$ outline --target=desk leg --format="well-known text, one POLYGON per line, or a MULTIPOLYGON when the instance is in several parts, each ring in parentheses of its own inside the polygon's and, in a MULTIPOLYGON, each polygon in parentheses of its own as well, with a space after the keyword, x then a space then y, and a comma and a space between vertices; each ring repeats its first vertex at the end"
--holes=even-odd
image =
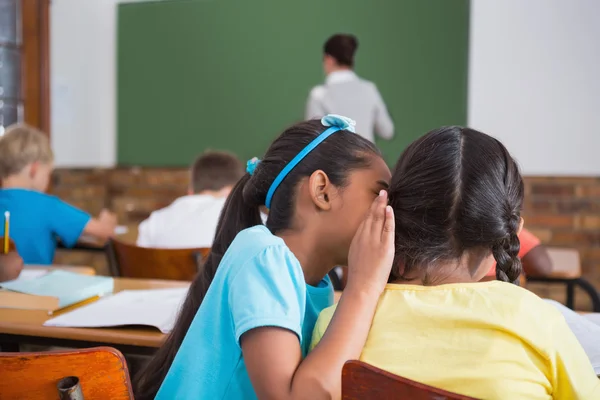
POLYGON ((18 352, 20 351, 19 344, 17 343, 0 343, 0 350, 3 352, 18 352))

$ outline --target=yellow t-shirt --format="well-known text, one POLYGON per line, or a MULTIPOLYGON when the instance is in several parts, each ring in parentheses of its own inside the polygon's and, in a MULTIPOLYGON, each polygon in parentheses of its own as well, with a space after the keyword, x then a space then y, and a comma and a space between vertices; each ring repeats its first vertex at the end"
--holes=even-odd
MULTIPOLYGON (((600 399, 600 381, 596 376, 586 354, 558 311, 531 292, 511 284, 497 281, 490 282, 425 286, 388 284, 380 299, 367 341, 361 355, 360 360, 403 377, 452 392, 482 399, 600 399)), ((315 327, 312 347, 316 345, 323 335, 335 310, 335 305, 322 312, 315 327)))

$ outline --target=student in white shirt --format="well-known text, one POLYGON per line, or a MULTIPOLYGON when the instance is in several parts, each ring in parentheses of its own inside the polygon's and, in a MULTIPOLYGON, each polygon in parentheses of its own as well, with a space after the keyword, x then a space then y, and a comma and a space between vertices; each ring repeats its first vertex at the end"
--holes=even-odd
POLYGON ((163 248, 204 248, 211 247, 219 217, 227 197, 232 188, 243 175, 244 171, 242 163, 232 154, 221 152, 206 152, 196 159, 190 170, 191 180, 187 196, 180 197, 168 206, 152 213, 149 218, 140 224, 137 245, 142 247, 163 248))
POLYGON ((328 114, 338 114, 347 116, 356 121, 356 132, 372 142, 376 134, 383 139, 392 139, 394 132, 394 125, 383 100, 375 84, 357 76, 353 70, 354 64, 354 55, 359 43, 355 36, 347 34, 336 34, 329 38, 324 45, 324 51, 323 66, 326 77, 325 84, 314 87, 310 93, 306 109, 306 119, 320 118, 328 114))

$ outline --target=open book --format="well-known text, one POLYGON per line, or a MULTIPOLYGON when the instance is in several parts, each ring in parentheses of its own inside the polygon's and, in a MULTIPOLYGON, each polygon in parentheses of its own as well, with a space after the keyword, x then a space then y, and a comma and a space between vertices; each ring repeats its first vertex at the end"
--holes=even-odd
POLYGON ((103 298, 91 304, 76 309, 45 322, 44 326, 71 327, 87 327, 91 328, 136 325, 143 325, 155 327, 164 333, 169 333, 173 327, 181 305, 187 293, 188 287, 183 288, 142 290, 125 290, 108 297, 103 298))
POLYGON ((561 304, 552 300, 546 300, 558 309, 563 315, 567 323, 585 351, 589 358, 596 374, 600 376, 600 314, 596 313, 592 314, 581 315, 575 312, 561 304))

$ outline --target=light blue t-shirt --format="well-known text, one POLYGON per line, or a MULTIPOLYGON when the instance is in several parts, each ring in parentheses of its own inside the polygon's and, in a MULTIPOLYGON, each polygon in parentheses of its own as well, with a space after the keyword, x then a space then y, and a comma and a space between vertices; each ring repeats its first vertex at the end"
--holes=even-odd
POLYGON ((68 204, 54 196, 32 190, 12 188, 0 189, 0 220, 2 221, 0 229, 1 235, 4 235, 4 211, 10 211, 10 227, 9 236, 14 242, 18 252, 25 264, 41 264, 45 265, 52 264, 56 247, 57 237, 67 247, 73 247, 79 238, 90 219, 90 215, 68 204))
POLYGON ((225 254, 218 268, 214 279, 159 390, 156 399, 232 399, 257 399, 246 369, 240 345, 240 338, 246 331, 265 326, 281 327, 292 331, 298 336, 303 355, 307 353, 316 319, 321 311, 333 303, 333 290, 327 275, 317 288, 306 284, 300 264, 281 238, 275 237, 265 226, 259 225, 245 230, 239 233, 225 254))

